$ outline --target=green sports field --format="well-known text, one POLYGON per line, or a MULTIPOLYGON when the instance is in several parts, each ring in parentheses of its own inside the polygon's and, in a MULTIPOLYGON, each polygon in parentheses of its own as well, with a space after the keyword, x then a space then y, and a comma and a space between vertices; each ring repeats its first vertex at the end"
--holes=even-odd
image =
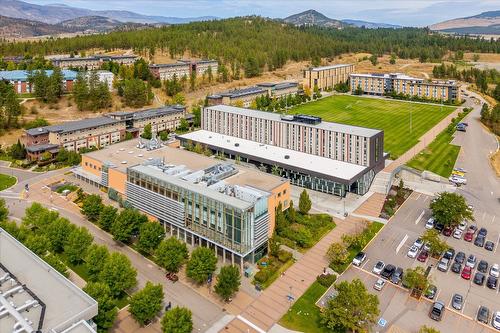
POLYGON ((329 97, 293 108, 288 112, 293 114, 298 113, 319 116, 325 121, 335 122, 358 126, 380 129, 384 130, 384 150, 389 153, 392 159, 397 158, 417 143, 419 138, 454 110, 455 107, 414 103, 391 100, 343 95, 329 97), (410 133, 410 113, 412 121, 412 130, 410 133))

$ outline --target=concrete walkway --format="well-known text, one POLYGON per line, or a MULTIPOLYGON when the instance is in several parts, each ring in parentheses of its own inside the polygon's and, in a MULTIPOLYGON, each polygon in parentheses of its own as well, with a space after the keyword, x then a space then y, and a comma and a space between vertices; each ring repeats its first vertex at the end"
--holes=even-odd
POLYGON ((316 245, 307 252, 280 277, 269 287, 262 292, 259 297, 243 308, 240 314, 227 325, 219 332, 240 332, 244 333, 251 332, 268 332, 273 326, 288 310, 293 302, 300 297, 315 280, 317 275, 321 274, 326 266, 328 268, 328 261, 325 256, 330 244, 340 241, 342 234, 349 234, 361 231, 364 226, 363 220, 350 217, 342 221, 335 221, 338 226, 320 240, 316 245), (292 303, 287 299, 290 294, 293 298, 292 303))

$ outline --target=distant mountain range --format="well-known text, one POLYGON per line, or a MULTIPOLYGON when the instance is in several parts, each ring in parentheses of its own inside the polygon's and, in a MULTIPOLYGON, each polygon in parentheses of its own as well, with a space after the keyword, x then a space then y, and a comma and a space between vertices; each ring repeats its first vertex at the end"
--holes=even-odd
POLYGON ((339 20, 330 18, 319 12, 311 9, 297 14, 292 15, 283 19, 284 22, 292 24, 298 26, 312 26, 312 25, 324 27, 342 28, 344 27, 351 26, 362 27, 371 29, 382 28, 402 28, 398 25, 389 24, 385 23, 378 23, 370 22, 359 20, 347 19, 339 20))
POLYGON ((500 35, 500 11, 489 11, 473 16, 454 19, 438 23, 430 26, 431 31, 432 30, 451 33, 466 34, 493 34, 500 35))
POLYGON ((389 28, 398 29, 403 27, 404 26, 385 23, 381 23, 369 22, 360 20, 348 19, 343 19, 342 22, 347 24, 352 25, 359 27, 364 27, 370 29, 385 28, 389 28))
POLYGON ((175 24, 216 19, 216 17, 209 16, 199 17, 180 18, 176 17, 153 16, 143 15, 128 11, 109 10, 99 11, 73 7, 59 4, 43 5, 38 5, 16 0, 0 0, 0 14, 7 17, 18 18, 41 22, 51 24, 56 24, 66 20, 88 16, 97 16, 104 17, 121 22, 146 23, 162 23, 175 24))

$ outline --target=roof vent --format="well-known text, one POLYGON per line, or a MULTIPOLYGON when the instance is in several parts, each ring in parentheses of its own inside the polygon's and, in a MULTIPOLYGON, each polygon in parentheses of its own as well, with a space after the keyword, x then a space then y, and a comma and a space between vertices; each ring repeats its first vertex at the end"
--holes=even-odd
POLYGON ((233 144, 237 147, 239 147, 240 144, 238 143, 233 144))
POLYGON ((127 161, 125 160, 120 163, 122 164, 127 164, 127 161))
POLYGON ((38 131, 41 132, 44 130, 42 128, 38 128, 38 131))
POLYGON ((289 155, 285 155, 284 157, 285 159, 289 159, 291 157, 289 155))

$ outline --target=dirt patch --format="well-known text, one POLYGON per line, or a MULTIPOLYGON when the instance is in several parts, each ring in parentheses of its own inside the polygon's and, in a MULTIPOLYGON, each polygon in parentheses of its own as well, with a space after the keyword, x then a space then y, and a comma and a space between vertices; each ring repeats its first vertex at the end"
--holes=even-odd
POLYGON ((490 158, 492 166, 496 173, 499 178, 500 176, 500 150, 499 150, 493 155, 490 158))
POLYGON ((479 55, 478 63, 479 62, 487 62, 496 63, 500 62, 500 54, 494 53, 464 53, 464 60, 468 61, 472 61, 475 59, 473 59, 475 54, 479 55))

